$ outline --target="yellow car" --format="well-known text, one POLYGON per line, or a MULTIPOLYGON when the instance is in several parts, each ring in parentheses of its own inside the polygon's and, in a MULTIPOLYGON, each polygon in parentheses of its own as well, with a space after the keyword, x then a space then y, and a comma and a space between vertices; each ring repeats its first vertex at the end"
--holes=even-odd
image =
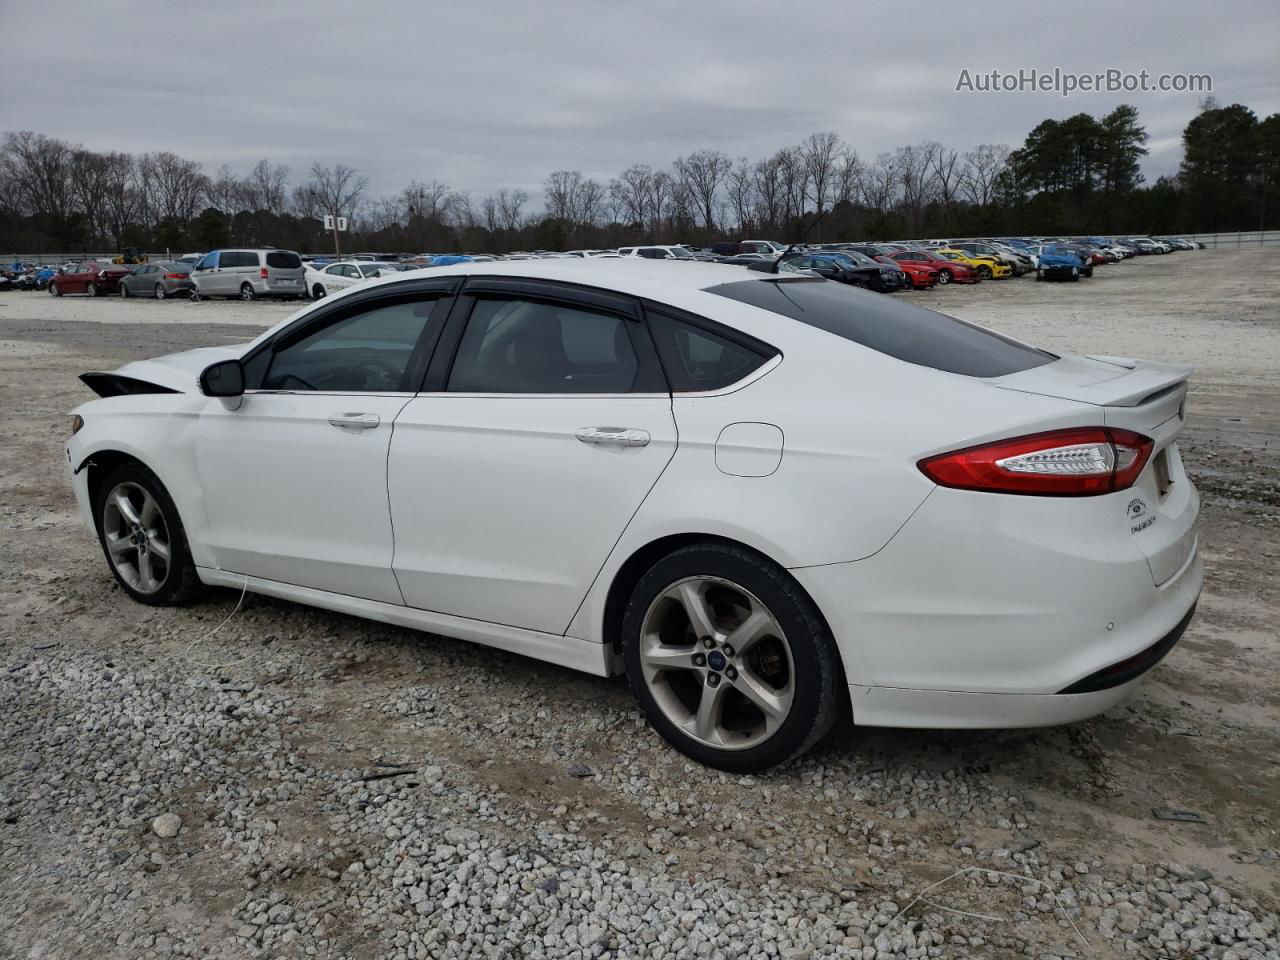
POLYGON ((961 263, 974 269, 981 279, 1002 279, 1012 276, 1012 269, 1006 264, 990 256, 982 254, 973 254, 966 251, 946 248, 933 251, 939 256, 961 263))

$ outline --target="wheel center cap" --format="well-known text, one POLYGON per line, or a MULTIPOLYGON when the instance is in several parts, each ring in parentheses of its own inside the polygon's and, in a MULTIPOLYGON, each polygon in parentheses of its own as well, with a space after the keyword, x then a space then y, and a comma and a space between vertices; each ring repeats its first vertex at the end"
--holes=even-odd
POLYGON ((707 661, 710 668, 715 671, 722 671, 727 665, 727 659, 723 653, 717 650, 709 653, 707 657, 707 661))

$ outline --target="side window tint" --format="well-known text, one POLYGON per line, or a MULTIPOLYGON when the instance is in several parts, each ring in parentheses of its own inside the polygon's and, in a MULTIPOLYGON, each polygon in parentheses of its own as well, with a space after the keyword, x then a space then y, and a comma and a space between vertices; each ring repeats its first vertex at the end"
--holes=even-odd
POLYGON ((673 393, 717 390, 727 387, 749 375, 777 352, 765 345, 749 346, 663 311, 650 309, 646 315, 673 393))
POLYGON ((494 393, 627 393, 636 388, 639 365, 623 319, 613 315, 551 303, 497 298, 478 300, 467 323, 446 389, 453 392, 494 393))
POLYGON ((425 331, 442 322, 441 299, 402 301, 376 307, 338 320, 286 342, 275 350, 261 387, 268 390, 360 392, 397 392, 415 389, 402 383, 413 351, 425 331))

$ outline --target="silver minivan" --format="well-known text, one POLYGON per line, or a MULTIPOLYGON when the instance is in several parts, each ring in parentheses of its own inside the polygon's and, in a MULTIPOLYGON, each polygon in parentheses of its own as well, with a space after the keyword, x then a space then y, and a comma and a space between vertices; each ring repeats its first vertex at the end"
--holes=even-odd
POLYGON ((301 259, 295 251, 272 249, 222 249, 209 252, 194 265, 190 276, 195 285, 194 297, 225 297, 249 300, 265 296, 301 297, 305 294, 304 269, 301 259))

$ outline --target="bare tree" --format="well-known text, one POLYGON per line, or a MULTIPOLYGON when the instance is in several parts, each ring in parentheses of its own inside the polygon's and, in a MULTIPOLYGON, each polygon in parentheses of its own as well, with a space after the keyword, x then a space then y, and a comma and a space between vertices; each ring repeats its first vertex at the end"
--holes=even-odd
POLYGON ((123 245, 126 231, 140 218, 140 198, 136 183, 136 164, 132 155, 120 152, 114 152, 106 155, 107 160, 104 180, 105 198, 104 211, 106 228, 117 245, 123 245))
POLYGON ((0 153, 0 167, 3 167, 5 179, 16 189, 20 208, 30 213, 46 215, 56 220, 64 220, 70 214, 73 201, 70 176, 73 151, 64 141, 28 131, 6 133, 0 153))
POLYGON ((497 198, 499 214, 503 228, 509 230, 518 230, 522 225, 523 209, 529 198, 528 192, 518 188, 509 191, 504 188, 499 191, 497 198))
POLYGON ((920 145, 925 154, 926 163, 932 173, 939 200, 943 206, 944 210, 948 210, 956 198, 961 178, 960 156, 958 151, 946 147, 935 141, 928 141, 920 145))
MULTIPOLYGON (((818 238, 821 238, 822 220, 840 165, 840 159, 844 149, 840 138, 833 132, 814 133, 804 140, 798 149, 798 157, 802 165, 807 193, 813 200, 817 217, 818 238)), ((802 200, 799 213, 804 214, 804 204, 802 200)))
POLYGON ((715 150, 697 150, 685 157, 677 158, 674 164, 678 179, 692 203, 696 205, 702 217, 702 224, 709 232, 715 230, 714 217, 718 193, 722 184, 732 169, 732 161, 725 153, 715 150))
POLYGON ((355 169, 344 164, 337 164, 330 168, 317 163, 311 167, 311 181, 306 187, 313 198, 315 209, 325 215, 350 215, 367 186, 367 178, 358 174, 355 169))
POLYGON ((904 206, 907 210, 909 231, 916 233, 922 224, 924 209, 934 196, 934 178, 925 147, 908 146, 897 149, 895 164, 904 206))
POLYGON ((207 185, 206 198, 209 205, 225 214, 233 214, 247 208, 245 199, 246 193, 245 184, 240 180, 229 166, 224 164, 216 172, 207 185))
POLYGON ((83 213, 91 236, 98 237, 105 231, 109 168, 109 156, 77 148, 72 151, 69 172, 74 202, 83 213))
POLYGON ((273 165, 268 158, 262 158, 254 167, 244 183, 244 187, 250 210, 265 211, 275 214, 283 212, 286 202, 289 167, 281 165, 273 165))
POLYGON ((193 218, 205 193, 206 181, 199 163, 181 158, 170 151, 142 155, 139 166, 144 172, 148 201, 158 220, 186 221, 193 218))
POLYGON ((1002 145, 982 144, 964 155, 964 164, 960 182, 961 192, 969 202, 979 206, 986 206, 993 200, 998 182, 1008 165, 1009 147, 1002 145))
POLYGON ((609 186, 609 192, 618 205, 623 216, 629 224, 643 230, 647 221, 654 174, 651 168, 645 164, 636 164, 623 171, 609 186))
POLYGON ((783 154, 779 153, 767 159, 759 161, 753 166, 753 191, 755 195, 758 225, 762 228, 776 229, 781 225, 784 215, 784 197, 783 154))
POLYGON ((865 171, 862 182, 862 190, 866 205, 881 215, 890 212, 897 200, 900 183, 900 179, 895 156, 888 153, 878 155, 875 162, 865 171))
POLYGON ((757 198, 755 186, 755 175, 746 158, 742 156, 726 176, 726 190, 728 198, 728 207, 740 232, 747 233, 754 231, 753 215, 755 211, 757 198))

